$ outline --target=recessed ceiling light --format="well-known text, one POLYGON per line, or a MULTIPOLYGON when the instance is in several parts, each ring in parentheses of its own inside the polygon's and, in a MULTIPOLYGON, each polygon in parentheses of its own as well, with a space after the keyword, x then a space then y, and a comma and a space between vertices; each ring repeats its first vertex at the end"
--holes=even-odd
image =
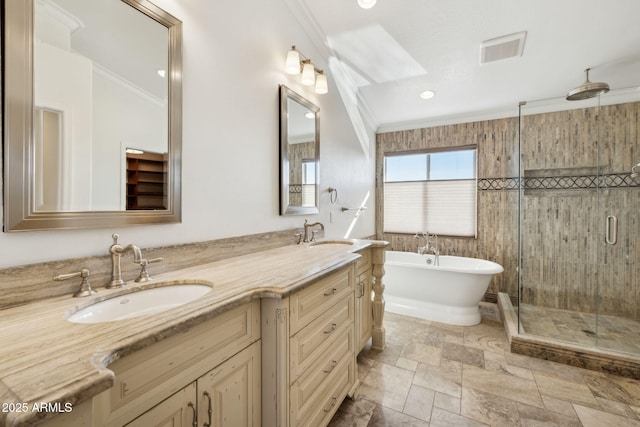
POLYGON ((157 73, 160 77, 165 78, 166 76, 166 70, 162 69, 158 69, 157 72, 157 73))
POLYGON ((373 7, 376 3, 377 0, 357 0, 358 6, 364 9, 369 9, 373 7))
POLYGON ((435 92, 431 90, 425 90, 419 94, 420 98, 425 99, 430 99, 434 97, 435 96, 435 92))

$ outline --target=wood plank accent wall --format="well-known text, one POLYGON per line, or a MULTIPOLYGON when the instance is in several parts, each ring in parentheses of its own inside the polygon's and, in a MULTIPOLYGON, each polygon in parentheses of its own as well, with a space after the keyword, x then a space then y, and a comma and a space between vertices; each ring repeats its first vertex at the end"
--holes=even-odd
MULTIPOLYGON (((556 308, 618 315, 640 320, 640 179, 632 180, 629 174, 632 166, 640 161, 640 102, 601 107, 600 115, 592 108, 524 116, 522 120, 522 162, 524 194, 522 202, 522 302, 556 308), (617 215, 619 244, 610 246, 603 244, 606 215, 617 215), (600 174, 608 174, 603 180, 609 188, 597 190, 598 162, 600 174)), ((518 191, 520 184, 518 169, 518 117, 379 134, 377 138, 376 183, 376 238, 391 241, 390 250, 416 251, 416 242, 412 235, 383 233, 383 153, 451 147, 476 144, 478 151, 478 222, 476 239, 440 237, 440 254, 485 258, 501 264, 506 270, 491 282, 484 300, 493 301, 497 292, 507 292, 513 300, 518 297, 518 191)))
MULTIPOLYGON (((383 162, 385 153, 477 145, 478 178, 498 178, 518 176, 517 144, 518 140, 518 118, 503 119, 377 134, 376 167, 376 237, 391 242, 390 250, 403 251, 415 251, 417 246, 413 235, 390 233, 383 233, 384 210, 383 199, 383 162)), ((506 268, 504 273, 495 277, 490 284, 484 300, 495 301, 498 292, 507 292, 511 295, 517 295, 517 191, 503 189, 492 191, 479 191, 477 203, 478 214, 477 225, 477 238, 461 238, 439 237, 440 254, 482 258, 494 261, 506 268)), ((421 232, 427 230, 415 230, 421 232)))
POLYGON ((315 141, 309 141, 303 143, 289 144, 288 148, 289 170, 289 205, 294 206, 302 206, 303 161, 309 159, 314 159, 316 155, 315 145, 315 141))

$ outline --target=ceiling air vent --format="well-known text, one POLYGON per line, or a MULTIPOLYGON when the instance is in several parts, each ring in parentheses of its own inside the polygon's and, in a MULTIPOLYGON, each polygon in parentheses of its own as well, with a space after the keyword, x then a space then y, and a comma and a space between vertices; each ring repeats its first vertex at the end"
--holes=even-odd
POLYGON ((520 32, 487 40, 482 42, 480 48, 480 63, 483 64, 502 60, 514 57, 521 56, 523 52, 526 35, 526 31, 520 32))

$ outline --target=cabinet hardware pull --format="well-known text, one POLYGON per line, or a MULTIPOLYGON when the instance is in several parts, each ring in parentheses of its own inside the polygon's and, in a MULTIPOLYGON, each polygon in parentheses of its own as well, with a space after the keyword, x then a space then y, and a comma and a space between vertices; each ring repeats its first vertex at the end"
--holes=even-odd
POLYGON ((335 406, 337 402, 337 398, 335 397, 334 396, 331 400, 331 403, 328 409, 327 408, 323 409, 325 413, 326 412, 330 412, 335 406))
POLYGON ((331 365, 328 370, 324 370, 324 373, 329 373, 337 366, 337 362, 336 360, 332 360, 331 365))
POLYGON ((188 402, 188 407, 190 407, 192 409, 193 413, 193 418, 192 427, 198 427, 197 412, 195 406, 192 402, 188 402))
POLYGON ((203 396, 207 397, 208 401, 208 422, 204 423, 202 427, 211 427, 212 423, 212 412, 213 414, 211 395, 206 391, 204 391, 203 396))
POLYGON ((332 288, 332 290, 328 292, 326 292, 325 291, 324 296, 329 296, 334 295, 337 291, 337 289, 336 288, 332 288))
POLYGON ((120 392, 121 398, 125 398, 127 393, 129 392, 129 389, 127 387, 126 382, 121 382, 120 387, 120 392))
POLYGON ((324 331, 325 334, 329 334, 333 332, 337 328, 337 324, 336 323, 332 323, 331 327, 327 330, 324 331))

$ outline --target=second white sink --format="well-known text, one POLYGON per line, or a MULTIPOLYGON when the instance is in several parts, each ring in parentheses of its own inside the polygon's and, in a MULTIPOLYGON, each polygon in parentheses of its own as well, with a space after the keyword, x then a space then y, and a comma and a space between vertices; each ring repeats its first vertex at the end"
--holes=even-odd
POLYGON ((136 291, 101 301, 79 310, 66 317, 66 320, 75 323, 99 323, 134 318, 154 314, 177 307, 192 301, 210 292, 213 288, 207 284, 193 283, 183 283, 174 285, 162 286, 136 291))

